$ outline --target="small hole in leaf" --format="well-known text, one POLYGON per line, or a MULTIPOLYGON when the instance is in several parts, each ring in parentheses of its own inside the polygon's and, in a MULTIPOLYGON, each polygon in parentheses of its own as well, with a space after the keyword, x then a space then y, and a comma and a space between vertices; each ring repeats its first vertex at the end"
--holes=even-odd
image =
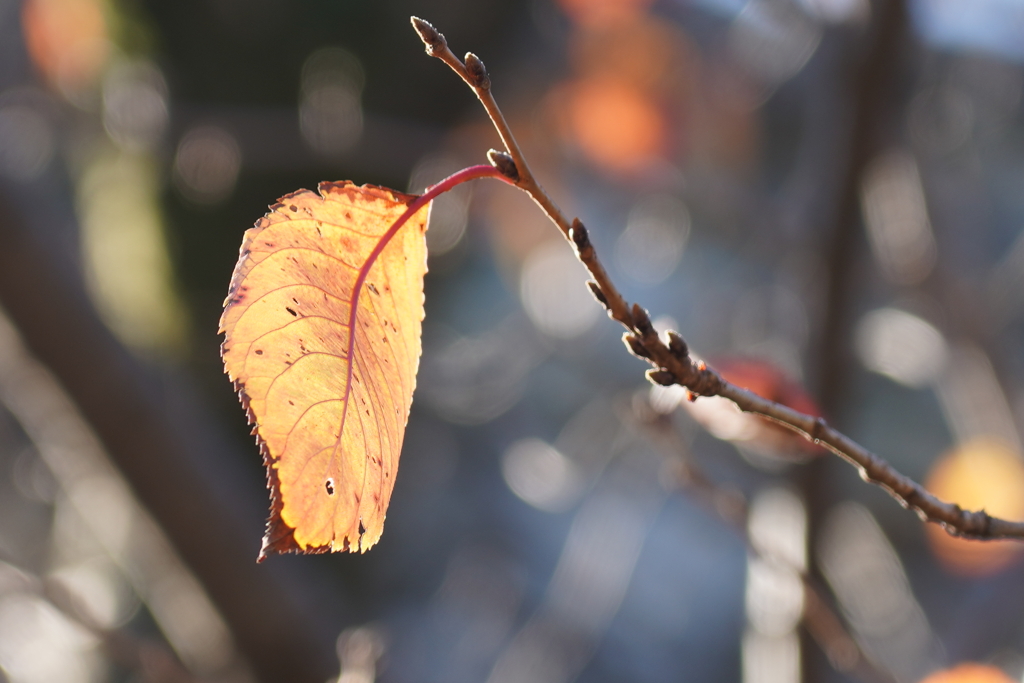
POLYGON ((263 350, 259 349, 258 349, 254 351, 256 355, 263 355, 263 350))
POLYGON ((335 491, 334 487, 333 478, 328 478, 325 483, 326 492, 329 496, 333 496, 335 491))
POLYGON ((298 315, 296 311, 289 307, 286 307, 286 311, 288 311, 292 316, 296 316, 298 315))
POLYGON ((364 525, 363 524, 362 520, 360 520, 359 525, 359 535, 361 536, 365 533, 366 529, 364 525))

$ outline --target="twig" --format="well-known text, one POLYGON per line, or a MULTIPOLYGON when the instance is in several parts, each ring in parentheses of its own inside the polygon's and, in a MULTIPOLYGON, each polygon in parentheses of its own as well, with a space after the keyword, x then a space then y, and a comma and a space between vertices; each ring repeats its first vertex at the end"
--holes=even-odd
POLYGON ((480 59, 469 52, 465 64, 451 52, 442 34, 426 21, 413 16, 411 22, 426 46, 428 54, 444 61, 472 88, 484 106, 506 148, 512 164, 499 151, 488 156, 522 190, 528 193, 576 248, 577 255, 594 279, 587 286, 612 317, 628 329, 624 340, 631 353, 648 361, 654 368, 646 373, 649 380, 662 385, 678 384, 688 389, 692 401, 701 396, 721 396, 732 400, 742 411, 761 415, 825 447, 857 468, 862 479, 881 487, 903 506, 916 512, 922 520, 939 524, 952 535, 972 539, 1024 538, 1024 522, 1014 522, 990 516, 984 510, 969 511, 936 498, 919 484, 897 471, 887 462, 828 425, 823 419, 800 413, 728 382, 702 361, 693 361, 681 337, 670 334, 668 344, 655 331, 646 310, 637 304, 629 306, 602 266, 585 228, 578 218, 570 221, 536 181, 491 93, 490 80, 480 59))

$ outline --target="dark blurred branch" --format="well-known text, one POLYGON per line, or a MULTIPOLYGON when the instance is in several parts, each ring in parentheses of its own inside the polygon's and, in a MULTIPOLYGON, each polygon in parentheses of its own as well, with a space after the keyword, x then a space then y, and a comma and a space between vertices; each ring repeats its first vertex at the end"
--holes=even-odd
MULTIPOLYGON (((646 374, 652 382, 663 385, 678 384, 689 389, 692 401, 701 396, 721 396, 732 400, 741 410, 761 415, 823 446, 856 467, 864 480, 880 486, 902 505, 915 511, 924 520, 940 524, 952 535, 981 540, 1000 538, 1024 538, 1024 523, 1004 520, 990 516, 984 511, 967 511, 938 499, 916 482, 898 472, 886 461, 831 427, 823 420, 770 401, 746 389, 731 384, 703 362, 692 359, 681 337, 669 335, 668 344, 655 331, 646 310, 637 303, 630 307, 601 265, 584 227, 578 219, 570 221, 534 179, 524 158, 491 94, 490 81, 479 58, 469 53, 465 65, 451 52, 442 34, 424 20, 413 17, 412 22, 430 54, 445 62, 470 85, 483 104, 514 162, 518 178, 514 184, 530 195, 574 245, 581 261, 595 280, 589 285, 596 298, 605 306, 610 316, 628 329, 624 340, 632 353, 648 361, 654 367, 646 374)), ((856 201, 856 184, 854 179, 852 195, 846 194, 848 201, 856 201)), ((863 78, 870 79, 873 73, 869 68, 863 78)), ((864 109, 865 118, 871 109, 864 109)), ((868 126, 869 116, 862 125, 868 126)))
MULTIPOLYGON (((805 236, 823 241, 819 247, 825 264, 818 285, 824 293, 819 311, 810 366, 821 410, 832 419, 841 420, 843 400, 847 395, 850 362, 851 304, 853 296, 853 280, 862 252, 859 193, 864 170, 879 147, 881 135, 893 106, 892 86, 903 62, 900 55, 908 34, 905 0, 885 0, 871 4, 871 21, 865 26, 836 28, 820 51, 818 81, 809 100, 805 126, 804 157, 800 171, 812 190, 805 236)), ((811 462, 797 476, 808 513, 811 553, 820 536, 820 523, 833 503, 828 477, 832 463, 823 459, 811 462)), ((804 656, 804 679, 819 679, 814 659, 804 656)), ((819 569, 813 564, 809 572, 818 579, 819 569)))
POLYGON ((331 644, 316 627, 316 616, 299 607, 274 572, 258 569, 252 560, 257 540, 247 544, 246 526, 238 520, 245 515, 229 492, 232 481, 212 482, 198 463, 224 463, 230 447, 200 414, 179 407, 190 400, 169 391, 123 348, 98 318, 72 263, 57 249, 42 247, 10 202, 0 194, 0 300, 34 355, 49 367, 78 406, 137 495, 161 525, 187 565, 195 573, 229 625, 239 649, 261 681, 305 681, 320 683, 336 670, 331 644))
POLYGON ((848 130, 818 143, 827 146, 830 155, 838 159, 836 196, 832 205, 825 208, 818 220, 823 231, 830 230, 830 241, 825 250, 825 302, 819 329, 818 396, 825 414, 837 415, 837 405, 845 391, 849 331, 849 302, 852 289, 852 270, 857 260, 860 225, 859 196, 861 179, 868 164, 879 148, 881 133, 890 113, 893 87, 902 62, 900 54, 907 41, 907 12, 904 0, 886 0, 873 3, 872 10, 875 16, 863 42, 866 50, 859 59, 854 59, 844 80, 849 83, 850 92, 845 105, 852 110, 852 118, 847 120, 848 130))

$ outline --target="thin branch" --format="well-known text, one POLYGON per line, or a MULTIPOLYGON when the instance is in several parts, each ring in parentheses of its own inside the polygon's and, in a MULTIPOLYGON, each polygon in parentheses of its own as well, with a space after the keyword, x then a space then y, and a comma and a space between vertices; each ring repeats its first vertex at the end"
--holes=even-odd
POLYGON ((466 65, 451 52, 442 34, 424 20, 413 17, 412 24, 426 45, 427 53, 444 61, 472 88, 485 107, 515 166, 505 173, 519 188, 528 193, 576 248, 577 255, 594 279, 587 284, 611 316, 628 329, 623 341, 633 354, 648 361, 654 368, 646 373, 649 380, 662 385, 677 384, 689 389, 692 401, 701 396, 721 396, 732 400, 740 410, 760 415, 778 423, 825 447, 857 468, 862 479, 883 488, 904 507, 914 510, 922 520, 939 524, 952 535, 977 540, 1008 538, 1024 539, 1024 522, 1014 522, 990 516, 984 510, 970 511, 940 500, 914 481, 898 472, 887 462, 828 425, 823 419, 798 412, 728 382, 703 362, 691 358, 685 343, 678 335, 670 335, 668 344, 655 331, 646 310, 636 303, 630 308, 600 263, 585 228, 578 218, 570 221, 535 180, 490 91, 490 81, 482 62, 470 52, 466 65))

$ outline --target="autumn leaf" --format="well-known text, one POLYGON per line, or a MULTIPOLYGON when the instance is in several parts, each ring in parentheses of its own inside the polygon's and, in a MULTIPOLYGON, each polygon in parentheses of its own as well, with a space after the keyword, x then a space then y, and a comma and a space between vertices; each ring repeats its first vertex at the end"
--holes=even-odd
POLYGON ((272 510, 261 556, 288 551, 366 550, 379 540, 397 468, 421 350, 420 333, 423 316, 423 277, 426 270, 426 203, 409 214, 415 198, 382 188, 341 183, 321 183, 318 194, 303 190, 284 197, 245 236, 221 321, 225 339, 222 350, 227 375, 235 382, 263 452, 272 494, 272 510))
POLYGON ((418 197, 371 185, 357 186, 349 182, 320 183, 319 194, 304 189, 284 197, 245 234, 220 323, 224 368, 236 387, 262 451, 271 491, 271 512, 260 556, 286 552, 365 551, 379 540, 395 479, 421 351, 421 324, 424 316, 423 280, 426 269, 427 208, 432 198, 471 178, 504 176, 492 166, 474 166, 454 174, 418 197))

